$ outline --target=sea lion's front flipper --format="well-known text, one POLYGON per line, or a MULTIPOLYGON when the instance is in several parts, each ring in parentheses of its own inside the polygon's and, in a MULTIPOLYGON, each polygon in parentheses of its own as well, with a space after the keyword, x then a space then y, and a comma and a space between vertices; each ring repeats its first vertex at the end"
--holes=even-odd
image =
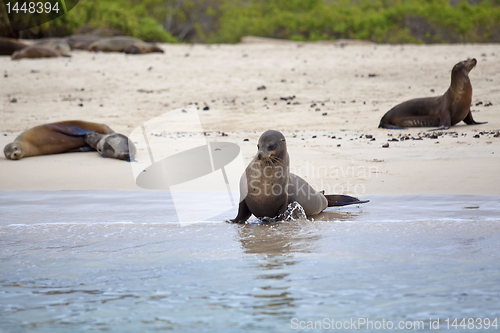
POLYGON ((51 125, 46 125, 49 126, 54 131, 67 135, 72 136, 84 136, 89 133, 95 132, 96 131, 88 130, 75 126, 56 124, 49 124, 51 125))
POLYGON ((341 206, 349 205, 354 204, 360 204, 369 202, 369 200, 360 200, 357 198, 345 195, 325 195, 325 196, 328 201, 328 207, 341 206))
POLYGON ((92 148, 92 147, 88 145, 86 146, 70 150, 67 152, 83 152, 96 151, 96 149, 92 148))
POLYGON ((477 122, 473 119, 470 109, 467 115, 463 120, 467 125, 484 124, 488 123, 486 122, 477 122))
POLYGON ((438 128, 429 130, 429 131, 433 131, 446 130, 450 128, 450 127, 441 126, 439 127, 438 128))
POLYGON ((244 200, 240 202, 237 215, 234 219, 230 220, 229 221, 229 222, 238 223, 244 223, 249 219, 252 214, 249 209, 245 201, 246 200, 244 200))

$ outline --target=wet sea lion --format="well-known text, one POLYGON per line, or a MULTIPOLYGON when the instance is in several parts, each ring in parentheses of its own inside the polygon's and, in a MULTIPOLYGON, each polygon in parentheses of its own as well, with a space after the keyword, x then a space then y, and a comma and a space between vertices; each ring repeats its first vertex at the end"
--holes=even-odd
POLYGON ((7 158, 13 160, 18 160, 25 157, 41 155, 62 153, 72 151, 88 151, 93 149, 84 141, 84 136, 90 132, 96 132, 104 134, 115 133, 107 125, 88 122, 75 120, 76 121, 66 121, 41 125, 29 129, 22 133, 11 143, 5 146, 4 153, 7 158))
POLYGON ((27 45, 15 39, 6 38, 0 37, 0 55, 11 55, 15 52, 27 47, 27 45))
POLYGON ((70 56, 68 55, 63 55, 59 52, 47 47, 43 46, 29 46, 13 53, 11 57, 12 60, 16 60, 24 58, 47 58, 51 57, 70 56))
POLYGON ((58 52, 62 55, 65 55, 70 53, 71 49, 70 45, 68 43, 65 39, 61 38, 43 38, 38 40, 32 45, 35 46, 43 46, 54 50, 58 52))
POLYGON ((94 132, 92 133, 88 133, 85 137, 85 142, 90 146, 98 151, 102 156, 114 158, 122 160, 129 161, 133 160, 136 152, 136 148, 134 144, 125 136, 121 134, 117 133, 109 134, 107 135, 94 132))
POLYGON ((124 49, 124 53, 131 54, 141 54, 157 52, 160 53, 165 53, 162 49, 155 45, 150 43, 142 42, 140 43, 135 43, 128 46, 124 49))
POLYGON ((89 51, 117 52, 122 52, 130 45, 137 43, 142 43, 142 41, 136 38, 125 36, 115 36, 117 37, 102 38, 94 42, 89 45, 89 51))
POLYGON ((477 63, 476 59, 470 59, 458 63, 453 67, 451 75, 451 83, 449 88, 442 96, 434 97, 413 99, 402 103, 394 107, 383 116, 379 124, 379 128, 402 129, 405 127, 438 127, 438 129, 447 129, 463 120, 467 125, 478 124, 483 124, 486 122, 474 122, 470 109, 472 98, 472 88, 468 74, 474 68, 477 63))
POLYGON ((237 217, 230 222, 244 223, 252 214, 259 218, 267 217, 272 218, 283 218, 288 205, 296 201, 302 206, 307 216, 317 215, 327 207, 366 203, 357 198, 344 195, 324 195, 324 192, 317 192, 301 177, 289 172, 289 156, 287 152, 286 140, 281 132, 269 129, 260 136, 258 144, 258 152, 245 171, 240 180, 240 202, 237 217))
POLYGON ((81 50, 88 50, 90 45, 91 44, 96 41, 100 39, 101 39, 101 37, 93 35, 73 35, 66 38, 67 43, 68 43, 72 50, 76 49, 81 50))

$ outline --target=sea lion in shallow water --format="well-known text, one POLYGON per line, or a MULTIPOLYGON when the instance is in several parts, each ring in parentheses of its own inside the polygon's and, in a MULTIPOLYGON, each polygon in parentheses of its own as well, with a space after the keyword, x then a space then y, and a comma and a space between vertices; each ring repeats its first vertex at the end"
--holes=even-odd
POLYGON ((0 37, 0 55, 11 55, 15 52, 27 47, 27 45, 15 39, 7 38, 0 37))
POLYGON ((11 57, 12 60, 16 60, 24 58, 45 58, 65 56, 71 56, 69 55, 63 55, 59 52, 47 47, 43 46, 39 46, 33 45, 35 46, 29 46, 13 53, 11 57))
POLYGON ((282 219, 289 204, 295 202, 299 203, 307 216, 317 215, 323 210, 328 207, 365 203, 357 198, 343 195, 326 195, 322 192, 315 191, 305 180, 289 171, 289 156, 287 152, 286 140, 281 132, 269 129, 260 136, 258 144, 258 152, 245 171, 240 181, 240 202, 237 217, 230 222, 244 223, 252 214, 259 218, 267 217, 282 219))
POLYGON ((467 125, 478 124, 483 124, 486 122, 474 122, 470 109, 472 98, 472 88, 468 74, 474 68, 477 63, 476 59, 471 59, 457 63, 453 68, 451 75, 451 84, 443 96, 413 99, 402 103, 394 107, 383 116, 378 128, 401 129, 408 127, 440 127, 437 129, 447 129, 463 120, 467 125))
POLYGON ((136 152, 136 148, 134 144, 125 136, 121 134, 117 133, 110 134, 106 135, 94 132, 86 135, 85 140, 87 144, 98 151, 102 156, 114 158, 122 160, 129 161, 133 160, 136 152))
POLYGON ((41 125, 29 129, 22 133, 11 143, 5 146, 4 151, 6 158, 13 160, 18 160, 24 157, 62 153, 72 151, 88 151, 92 148, 84 141, 84 136, 90 132, 96 132, 104 134, 115 133, 107 125, 88 122, 75 120, 76 121, 66 121, 41 125))

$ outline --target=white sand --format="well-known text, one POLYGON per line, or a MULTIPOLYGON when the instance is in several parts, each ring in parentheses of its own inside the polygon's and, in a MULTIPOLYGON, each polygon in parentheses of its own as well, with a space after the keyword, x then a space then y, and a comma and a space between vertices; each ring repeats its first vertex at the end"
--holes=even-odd
MULTIPOLYGON (((343 47, 327 44, 255 43, 234 45, 162 45, 166 54, 131 55, 74 51, 71 58, 40 59, 13 61, 8 57, 0 57, 0 146, 5 146, 24 130, 40 124, 65 120, 78 119, 103 123, 126 135, 146 121, 166 112, 197 102, 201 109, 207 104, 211 110, 200 112, 204 130, 211 133, 210 138, 239 143, 247 163, 255 153, 258 136, 267 129, 281 130, 287 138, 292 168, 316 187, 341 193, 368 196, 373 194, 434 193, 467 194, 500 194, 500 138, 489 134, 474 138, 478 132, 500 131, 500 45, 350 45, 343 47), (462 123, 444 132, 458 132, 458 138, 448 135, 433 139, 390 142, 390 148, 381 148, 391 136, 427 134, 427 129, 392 130, 378 129, 380 118, 394 105, 412 98, 441 95, 448 89, 452 65, 470 57, 476 58, 479 64, 469 73, 474 91, 472 111, 476 121, 489 121, 484 125, 466 126, 462 123), (297 96, 289 105, 279 97, 297 96), (358 137, 363 134, 372 134, 376 141, 358 137), (229 137, 222 137, 219 132, 226 132, 229 137), (264 84, 266 90, 256 90, 264 84), (9 102, 16 97, 17 103, 9 102)), ((0 156, 0 190, 112 189, 137 189, 129 163, 100 157, 97 153, 73 153, 26 158, 15 162, 0 156)))

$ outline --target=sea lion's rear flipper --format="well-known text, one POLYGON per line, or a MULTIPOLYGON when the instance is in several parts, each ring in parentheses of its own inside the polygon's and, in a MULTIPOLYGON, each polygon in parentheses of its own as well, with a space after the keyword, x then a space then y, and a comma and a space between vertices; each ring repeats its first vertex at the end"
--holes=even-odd
POLYGON ((328 201, 328 207, 341 206, 349 205, 354 204, 360 204, 369 202, 369 200, 360 200, 357 198, 345 195, 325 195, 325 196, 328 201))
POLYGON ((229 221, 229 222, 238 223, 245 223, 252 214, 249 209, 245 201, 246 200, 244 200, 240 202, 238 209, 238 213, 236 217, 234 219, 230 220, 229 221))
POLYGON ((463 120, 467 125, 484 124, 488 123, 486 122, 477 122, 473 119, 470 109, 469 112, 465 118, 463 120))
POLYGON ((51 125, 46 125, 49 126, 54 131, 67 135, 72 136, 84 136, 89 133, 95 132, 96 131, 88 130, 75 126, 56 124, 49 124, 51 125))

